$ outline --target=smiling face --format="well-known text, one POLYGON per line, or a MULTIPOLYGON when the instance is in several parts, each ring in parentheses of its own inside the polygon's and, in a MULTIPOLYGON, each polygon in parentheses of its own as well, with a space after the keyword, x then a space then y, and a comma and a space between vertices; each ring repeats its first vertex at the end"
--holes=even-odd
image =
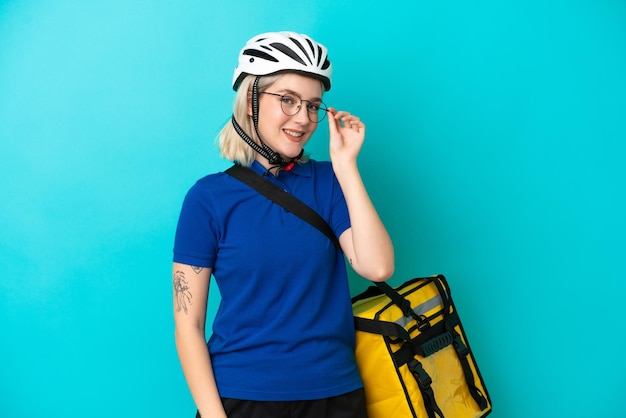
MULTIPOLYGON (((258 129, 262 139, 270 148, 281 155, 284 159, 288 160, 299 155, 302 149, 315 131, 317 124, 310 121, 306 109, 306 102, 302 103, 302 108, 293 116, 286 115, 281 107, 281 98, 273 94, 284 95, 289 94, 316 104, 320 103, 323 91, 321 82, 316 79, 293 73, 287 73, 279 77, 277 81, 265 90, 271 94, 259 94, 259 110, 258 129)), ((256 158, 260 163, 269 168, 269 163, 265 158, 257 154, 256 158)), ((251 116, 251 105, 247 111, 251 116)))

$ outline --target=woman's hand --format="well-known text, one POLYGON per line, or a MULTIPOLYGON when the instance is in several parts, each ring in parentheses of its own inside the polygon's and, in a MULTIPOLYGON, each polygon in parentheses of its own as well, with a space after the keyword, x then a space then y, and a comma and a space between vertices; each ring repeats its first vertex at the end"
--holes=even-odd
POLYGON ((334 108, 330 107, 328 110, 328 115, 330 138, 330 157, 333 164, 353 163, 355 162, 364 141, 365 133, 365 126, 358 117, 351 114, 345 111, 338 111, 334 108))

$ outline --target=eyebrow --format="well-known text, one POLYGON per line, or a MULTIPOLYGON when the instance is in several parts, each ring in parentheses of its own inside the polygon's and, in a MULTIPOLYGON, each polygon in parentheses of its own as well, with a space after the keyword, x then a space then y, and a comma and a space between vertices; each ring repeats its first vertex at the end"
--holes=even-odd
POLYGON ((310 99, 302 99, 302 96, 298 93, 292 90, 288 89, 282 89, 279 91, 286 93, 292 94, 298 97, 302 100, 305 100, 311 102, 322 102, 322 98, 320 97, 318 97, 310 99))

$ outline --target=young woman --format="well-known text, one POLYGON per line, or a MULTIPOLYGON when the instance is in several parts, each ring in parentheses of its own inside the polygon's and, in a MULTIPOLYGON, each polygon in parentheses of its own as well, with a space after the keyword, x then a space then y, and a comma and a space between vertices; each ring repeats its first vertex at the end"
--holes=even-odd
POLYGON ((364 141, 365 125, 357 116, 323 105, 322 94, 330 89, 332 68, 325 47, 305 35, 288 32, 258 34, 241 49, 232 87, 237 92, 232 120, 221 130, 220 151, 225 158, 247 167, 302 200, 325 219, 341 242, 339 251, 324 234, 226 173, 215 173, 198 181, 189 191, 183 203, 175 239, 173 274, 175 333, 179 360, 201 417, 331 417, 366 417, 362 384, 354 358, 354 331, 345 260, 364 278, 381 282, 393 275, 394 255, 391 241, 368 195, 357 168, 357 156, 364 141), (330 163, 308 159, 302 150, 322 120, 327 119, 330 132, 330 163), (208 345, 205 338, 206 307, 211 274, 215 279, 222 296, 208 345))

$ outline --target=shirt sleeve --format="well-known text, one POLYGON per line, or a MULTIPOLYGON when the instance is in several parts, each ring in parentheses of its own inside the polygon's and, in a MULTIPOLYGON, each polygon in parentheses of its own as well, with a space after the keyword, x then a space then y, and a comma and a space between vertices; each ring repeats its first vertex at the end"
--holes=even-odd
POLYGON ((197 182, 189 191, 185 197, 180 213, 175 236, 173 255, 173 261, 179 263, 201 267, 213 268, 216 256, 218 240, 219 235, 216 226, 214 215, 211 210, 208 191, 197 182))

